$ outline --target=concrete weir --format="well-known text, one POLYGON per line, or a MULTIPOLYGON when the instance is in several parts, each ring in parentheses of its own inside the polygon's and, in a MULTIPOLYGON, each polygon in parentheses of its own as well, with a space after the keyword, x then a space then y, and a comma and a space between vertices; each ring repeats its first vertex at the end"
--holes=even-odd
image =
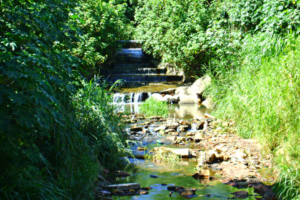
POLYGON ((181 82, 184 76, 167 74, 167 68, 158 68, 159 60, 155 59, 151 56, 145 54, 142 50, 140 41, 130 40, 128 41, 118 41, 124 44, 124 48, 117 52, 115 56, 115 60, 108 69, 102 70, 100 74, 107 77, 108 81, 114 82, 119 79, 124 80, 126 85, 135 85, 151 83, 181 82))

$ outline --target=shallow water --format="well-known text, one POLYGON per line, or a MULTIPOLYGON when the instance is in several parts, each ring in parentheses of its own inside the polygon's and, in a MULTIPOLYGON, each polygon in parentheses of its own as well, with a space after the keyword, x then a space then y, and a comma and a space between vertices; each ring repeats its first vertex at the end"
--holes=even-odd
MULTIPOLYGON (((167 186, 183 186, 185 189, 192 188, 196 189, 196 196, 193 196, 192 199, 211 200, 221 200, 231 198, 233 197, 232 193, 238 191, 247 191, 249 194, 248 200, 255 200, 254 192, 253 188, 240 189, 224 184, 220 180, 211 181, 208 179, 195 180, 192 176, 197 170, 197 158, 183 159, 176 164, 168 163, 154 163, 148 160, 133 159, 129 158, 130 163, 122 170, 132 175, 124 178, 117 178, 117 183, 140 183, 141 187, 152 187, 152 188, 147 195, 124 196, 114 196, 113 199, 135 200, 138 199, 156 200, 175 199, 187 199, 174 192, 170 198, 169 193, 171 192, 167 190, 167 186), (159 178, 151 178, 150 175, 155 175, 159 178)), ((173 104, 169 116, 176 119, 185 119, 191 121, 196 116, 203 117, 205 113, 211 113, 211 110, 206 108, 206 107, 194 104, 187 104, 183 105, 173 104)), ((155 134, 152 136, 147 136, 139 143, 135 144, 132 148, 134 154, 143 154, 149 151, 137 151, 137 146, 145 146, 150 150, 161 145, 156 143, 157 139, 165 142, 164 146, 172 148, 193 148, 189 144, 181 146, 171 144, 171 141, 166 140, 166 136, 162 136, 155 134)), ((144 87, 123 89, 123 92, 153 92, 168 88, 177 87, 174 85, 167 86, 158 84, 158 85, 144 87)), ((135 104, 124 104, 118 105, 119 111, 123 111, 125 113, 139 113, 139 106, 142 105, 137 103, 135 104)), ((211 175, 215 177, 220 177, 219 172, 211 171, 211 175)), ((144 122, 139 120, 138 125, 144 122)), ((156 125, 162 124, 161 122, 157 122, 156 125)))
MULTIPOLYGON (((227 199, 234 196, 230 193, 243 190, 249 192, 249 194, 253 194, 253 188, 239 189, 224 184, 219 181, 209 181, 208 179, 204 179, 196 180, 192 178, 192 174, 196 172, 196 163, 194 159, 184 159, 176 164, 166 163, 154 163, 146 160, 130 159, 131 164, 130 164, 123 170, 132 175, 125 178, 118 178, 117 181, 119 183, 140 183, 142 187, 146 187, 150 186, 152 188, 147 195, 143 195, 120 197, 114 197, 114 199, 145 199, 149 200, 156 199, 158 200, 169 199, 169 191, 167 189, 168 186, 181 186, 185 188, 196 188, 196 196, 192 197, 192 199, 199 199, 203 200, 205 199, 216 200, 227 199), (151 178, 150 175, 155 175, 159 178, 151 178), (210 194, 210 197, 205 196, 210 194), (168 185, 161 185, 166 184, 168 185)), ((171 199, 185 199, 187 198, 182 197, 177 193, 173 193, 171 199)), ((251 200, 255 200, 255 196, 251 196, 247 199, 251 200)))

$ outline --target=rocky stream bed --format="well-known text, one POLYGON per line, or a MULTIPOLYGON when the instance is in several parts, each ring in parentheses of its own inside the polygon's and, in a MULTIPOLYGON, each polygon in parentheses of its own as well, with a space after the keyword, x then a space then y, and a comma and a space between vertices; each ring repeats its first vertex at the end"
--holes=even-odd
POLYGON ((106 179, 105 176, 111 172, 106 171, 106 174, 100 175, 96 195, 100 199, 166 199, 171 198, 182 199, 186 198, 201 199, 254 199, 273 200, 277 199, 271 189, 273 181, 272 176, 263 176, 262 173, 272 167, 272 161, 266 157, 262 157, 260 150, 260 145, 255 140, 249 139, 242 139, 235 134, 234 126, 234 122, 228 122, 222 121, 206 113, 202 117, 196 116, 192 119, 181 119, 169 118, 165 119, 158 116, 154 116, 147 118, 141 115, 123 115, 124 122, 128 124, 127 133, 131 142, 134 157, 129 160, 131 164, 125 168, 115 172, 116 180, 106 179), (167 151, 174 155, 176 154, 181 159, 179 162, 171 163, 164 162, 160 159, 144 160, 146 155, 154 154, 163 151, 167 151))

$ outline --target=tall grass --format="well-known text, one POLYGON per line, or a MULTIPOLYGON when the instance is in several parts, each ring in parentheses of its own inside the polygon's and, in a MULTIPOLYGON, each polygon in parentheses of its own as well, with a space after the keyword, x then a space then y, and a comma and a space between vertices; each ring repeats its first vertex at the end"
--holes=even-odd
POLYGON ((258 138, 264 147, 265 153, 272 153, 279 177, 277 187, 278 195, 285 199, 295 199, 300 198, 300 175, 298 170, 300 169, 300 149, 299 145, 300 139, 300 80, 300 40, 291 36, 284 38, 278 38, 264 34, 260 34, 253 37, 249 37, 244 40, 243 50, 241 52, 241 66, 236 70, 228 74, 225 80, 220 84, 217 80, 210 90, 210 95, 214 97, 218 105, 215 114, 223 118, 232 119, 236 122, 239 134, 246 138, 258 138), (217 100, 216 97, 222 97, 217 100))
MULTIPOLYGON (((93 81, 88 83, 82 82, 83 87, 72 97, 73 102, 64 107, 60 114, 63 120, 59 122, 52 120, 47 131, 51 132, 51 137, 43 136, 43 130, 40 128, 38 133, 31 134, 32 138, 38 138, 31 144, 21 144, 21 139, 19 147, 27 154, 21 156, 16 153, 16 148, 11 145, 9 152, 6 146, 2 146, 0 150, 1 151, 0 158, 1 163, 0 168, 0 199, 94 199, 94 195, 95 181, 97 181, 97 175, 105 168, 112 170, 117 169, 120 163, 119 159, 127 153, 125 146, 126 142, 123 136, 122 131, 121 117, 116 115, 115 108, 110 105, 111 97, 107 89, 106 85, 100 85, 93 81), (30 153, 36 158, 32 161, 27 158, 32 155, 27 153, 30 145, 38 151, 30 153)), ((2 136, 1 145, 6 140, 2 136)), ((27 134, 24 130, 23 134, 27 134)))
POLYGON ((145 101, 140 107, 140 111, 147 116, 158 116, 167 117, 169 112, 169 107, 167 103, 165 102, 160 101, 156 100, 152 97, 151 97, 145 101))

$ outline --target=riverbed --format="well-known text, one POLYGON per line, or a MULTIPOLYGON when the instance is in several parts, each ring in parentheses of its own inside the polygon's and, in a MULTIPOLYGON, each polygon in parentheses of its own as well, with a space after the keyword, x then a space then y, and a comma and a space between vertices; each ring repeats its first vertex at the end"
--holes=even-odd
MULTIPOLYGON (((134 183, 139 183, 141 188, 149 188, 146 190, 142 190, 142 194, 134 195, 137 191, 131 192, 118 191, 114 193, 113 199, 167 199, 171 198, 180 199, 192 198, 195 199, 212 199, 216 200, 227 199, 251 199, 249 200, 262 199, 256 187, 264 187, 264 191, 269 189, 264 185, 255 177, 249 178, 242 178, 243 173, 235 177, 235 167, 237 170, 237 175, 241 167, 249 174, 245 174, 245 177, 251 177, 250 172, 257 175, 258 169, 266 163, 260 165, 252 166, 246 162, 259 161, 259 152, 249 153, 257 160, 250 159, 235 160, 234 156, 227 162, 223 162, 230 165, 229 176, 225 176, 222 169, 218 169, 220 161, 216 159, 207 165, 199 166, 199 160, 201 152, 207 147, 206 152, 211 151, 219 143, 224 143, 223 139, 228 140, 226 144, 221 144, 228 147, 226 151, 238 154, 240 148, 244 146, 244 141, 230 133, 222 134, 219 127, 211 126, 210 130, 202 140, 202 147, 192 139, 176 142, 177 138, 184 138, 188 139, 187 134, 199 133, 199 128, 195 119, 203 119, 212 123, 213 120, 208 118, 212 110, 202 105, 194 104, 186 104, 180 105, 176 104, 170 105, 170 111, 168 119, 158 118, 143 118, 139 110, 139 106, 144 102, 139 101, 141 94, 146 93, 151 96, 149 92, 136 89, 137 93, 133 95, 132 91, 128 90, 124 91, 133 99, 137 96, 136 100, 130 100, 130 103, 124 103, 125 96, 121 96, 122 100, 121 103, 115 103, 118 108, 118 111, 126 114, 128 121, 134 120, 127 125, 126 130, 131 139, 135 141, 131 143, 131 149, 136 158, 128 158, 129 164, 124 167, 122 171, 129 174, 129 176, 115 179, 115 184, 134 183), (155 162, 149 159, 144 159, 145 155, 149 155, 150 150, 161 147, 171 149, 187 149, 197 154, 188 158, 182 158, 177 162, 155 162), (192 124, 189 128, 183 131, 178 127, 168 133, 164 129, 163 134, 159 131, 155 130, 161 126, 171 123, 177 123, 184 120, 187 123, 192 124), (199 178, 194 175, 202 169, 209 170, 209 178, 199 178), (193 195, 183 196, 182 190, 194 190, 193 195), (180 191, 169 190, 173 186, 185 188, 180 191), (140 127, 142 131, 131 131, 132 127, 140 127), (217 169, 211 168, 212 164, 215 164, 217 169), (147 149, 141 151, 137 148, 142 148, 147 149), (234 143, 230 145, 230 139, 234 143)), ((250 141, 249 143, 252 148, 252 141, 250 141)), ((205 136, 205 130, 201 131, 205 136)))

